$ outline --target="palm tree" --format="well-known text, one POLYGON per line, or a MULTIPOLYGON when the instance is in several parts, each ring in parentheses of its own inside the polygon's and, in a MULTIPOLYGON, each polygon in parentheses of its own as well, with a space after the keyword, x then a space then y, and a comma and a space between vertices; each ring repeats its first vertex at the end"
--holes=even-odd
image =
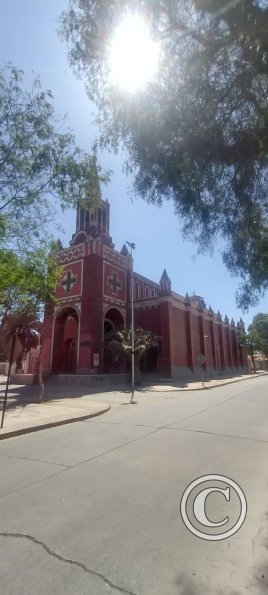
POLYGON ((5 350, 5 346, 13 337, 17 336, 21 345, 21 353, 18 360, 24 352, 28 352, 32 349, 36 349, 36 372, 38 376, 39 390, 40 388, 39 396, 39 400, 41 403, 44 399, 44 385, 42 377, 42 363, 41 358, 42 346, 41 323, 33 314, 28 314, 23 310, 18 310, 7 316, 3 322, 2 327, 2 338, 3 350, 5 350))
MULTIPOLYGON (((158 346, 161 338, 150 331, 146 331, 141 328, 134 329, 134 357, 135 381, 136 385, 141 383, 141 378, 140 361, 144 356, 146 351, 152 347, 158 346)), ((125 329, 121 331, 112 331, 105 339, 105 343, 110 351, 122 355, 130 362, 132 357, 132 333, 131 329, 125 329)))

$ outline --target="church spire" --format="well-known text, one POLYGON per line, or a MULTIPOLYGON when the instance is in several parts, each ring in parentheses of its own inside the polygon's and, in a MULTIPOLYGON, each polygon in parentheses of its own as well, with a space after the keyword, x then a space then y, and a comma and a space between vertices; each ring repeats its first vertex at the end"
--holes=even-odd
POLYGON ((160 281, 160 292, 164 294, 171 293, 171 281, 169 277, 168 276, 166 269, 164 268, 160 281))
POLYGON ((110 205, 107 199, 103 200, 101 197, 101 191, 95 154, 92 158, 92 174, 89 181, 89 190, 87 198, 77 206, 76 223, 76 231, 70 243, 71 245, 81 243, 87 240, 99 238, 104 243, 108 245, 113 244, 109 234, 110 210, 110 205))

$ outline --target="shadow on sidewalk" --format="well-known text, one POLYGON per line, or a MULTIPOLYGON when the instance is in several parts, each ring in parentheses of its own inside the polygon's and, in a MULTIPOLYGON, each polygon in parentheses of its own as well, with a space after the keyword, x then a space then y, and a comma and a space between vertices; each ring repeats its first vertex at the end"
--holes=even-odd
MULTIPOLYGON (((8 391, 6 409, 11 411, 19 407, 25 407, 30 404, 39 404, 39 385, 17 385, 11 384, 8 391)), ((84 386, 76 386, 69 385, 67 386, 45 385, 45 395, 44 402, 54 400, 78 398, 88 395, 93 395, 110 391, 111 387, 106 387, 106 391, 104 390, 105 386, 98 390, 99 389, 89 389, 84 386)), ((6 386, 6 380, 3 376, 0 381, 0 413, 2 410, 6 386)), ((116 391, 116 387, 112 387, 112 390, 116 391)))
MULTIPOLYGON (((45 401, 73 398, 102 394, 109 392, 118 392, 125 394, 131 394, 131 387, 126 385, 94 387, 90 388, 85 386, 73 385, 72 384, 61 386, 62 385, 45 384, 45 401)), ((191 385, 201 385, 202 379, 197 377, 193 378, 176 379, 150 378, 150 383, 145 376, 141 385, 135 386, 135 391, 139 393, 145 394, 149 392, 159 392, 159 386, 164 390, 168 387, 175 389, 191 389, 191 385)), ((11 384, 8 391, 7 404, 6 410, 11 410, 17 407, 23 407, 33 403, 39 403, 39 387, 37 384, 29 385, 17 385, 11 384)), ((231 381, 237 378, 241 378, 252 377, 252 372, 233 375, 218 375, 213 377, 204 375, 204 383, 209 385, 216 381, 220 383, 223 381, 231 381)), ((0 381, 0 412, 2 409, 6 384, 6 377, 1 376, 0 381)), ((253 376, 263 375, 266 371, 260 370, 253 376)))

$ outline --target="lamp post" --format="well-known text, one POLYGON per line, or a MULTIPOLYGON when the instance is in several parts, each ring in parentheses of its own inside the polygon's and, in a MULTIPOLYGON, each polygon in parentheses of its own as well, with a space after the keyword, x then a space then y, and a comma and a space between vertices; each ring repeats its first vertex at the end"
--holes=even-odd
POLYGON ((132 370, 131 379, 132 377, 131 384, 132 392, 130 402, 131 404, 133 401, 135 386, 135 376, 134 355, 135 355, 134 348, 134 288, 133 265, 133 261, 132 252, 135 248, 135 244, 130 242, 126 241, 127 245, 130 247, 131 251, 132 264, 131 269, 131 366, 132 370))

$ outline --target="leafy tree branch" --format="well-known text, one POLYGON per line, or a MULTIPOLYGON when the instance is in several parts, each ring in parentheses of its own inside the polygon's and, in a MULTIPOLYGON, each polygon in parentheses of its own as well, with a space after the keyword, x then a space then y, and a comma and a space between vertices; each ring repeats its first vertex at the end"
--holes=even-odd
POLYGON ((268 4, 260 0, 223 1, 215 0, 120 0, 86 0, 71 0, 61 19, 60 34, 68 42, 70 63, 77 75, 84 80, 89 97, 98 107, 99 145, 117 151, 121 144, 127 149, 126 171, 134 176, 133 193, 161 206, 165 200, 173 201, 175 212, 182 223, 185 235, 194 239, 202 250, 211 250, 219 237, 225 244, 223 259, 229 271, 242 279, 241 289, 237 297, 238 304, 245 309, 256 302, 268 287, 268 52, 267 44, 268 4), (110 79, 107 55, 114 30, 127 11, 136 11, 145 17, 152 37, 160 46, 160 58, 158 74, 140 93, 127 94, 115 86, 110 79))

